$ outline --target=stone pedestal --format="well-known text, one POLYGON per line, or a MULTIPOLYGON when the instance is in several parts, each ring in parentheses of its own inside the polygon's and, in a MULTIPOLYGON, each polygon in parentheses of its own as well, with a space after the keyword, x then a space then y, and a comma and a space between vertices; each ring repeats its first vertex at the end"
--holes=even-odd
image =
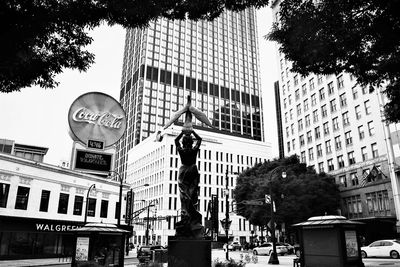
POLYGON ((168 266, 179 267, 204 267, 211 266, 211 240, 182 239, 179 239, 175 237, 169 237, 168 242, 168 266))

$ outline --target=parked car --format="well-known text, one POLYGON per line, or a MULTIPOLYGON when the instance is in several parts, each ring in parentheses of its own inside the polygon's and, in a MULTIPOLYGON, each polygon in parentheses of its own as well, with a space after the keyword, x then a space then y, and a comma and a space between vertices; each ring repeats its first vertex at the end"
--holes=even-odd
POLYGON ((399 258, 400 248, 400 241, 392 239, 393 240, 378 240, 374 242, 367 246, 361 247, 361 255, 363 258, 370 257, 390 257, 395 259, 399 258))
MULTIPOLYGON (((273 250, 273 244, 271 243, 265 243, 253 249, 253 254, 256 255, 270 255, 273 250)), ((287 246, 277 245, 276 245, 276 250, 277 254, 282 255, 289 253, 286 247, 287 246)))
POLYGON ((284 246, 286 247, 288 251, 287 254, 294 254, 295 252, 295 247, 291 245, 288 243, 281 243, 280 242, 276 243, 277 247, 278 245, 280 246, 284 246))
POLYGON ((139 248, 137 253, 137 257, 140 263, 144 263, 144 262, 152 260, 153 250, 160 249, 164 249, 162 246, 158 245, 144 245, 139 248))
MULTIPOLYGON (((230 242, 228 245, 228 249, 233 251, 237 250, 241 250, 242 246, 240 243, 241 242, 236 241, 232 241, 234 242, 230 242)), ((224 244, 223 249, 226 250, 226 244, 224 244)))

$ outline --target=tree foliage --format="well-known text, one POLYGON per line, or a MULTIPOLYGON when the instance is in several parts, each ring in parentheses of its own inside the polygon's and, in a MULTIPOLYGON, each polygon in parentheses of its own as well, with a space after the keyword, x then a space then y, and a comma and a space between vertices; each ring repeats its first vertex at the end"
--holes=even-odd
POLYGON ((250 221, 253 225, 264 226, 270 219, 270 206, 266 204, 261 206, 246 205, 242 203, 245 200, 265 200, 265 195, 269 193, 269 186, 272 186, 272 197, 276 205, 276 220, 279 222, 284 222, 288 225, 306 220, 312 216, 317 216, 326 214, 336 214, 339 207, 340 200, 339 191, 333 177, 323 173, 317 174, 313 168, 309 168, 305 164, 299 163, 298 156, 292 156, 287 158, 259 164, 245 171, 239 175, 234 193, 237 206, 237 213, 250 221), (288 174, 284 180, 280 175, 281 171, 280 169, 272 176, 271 184, 268 177, 276 167, 281 168, 288 174))
POLYGON ((225 10, 240 11, 251 6, 258 8, 268 4, 268 0, 189 0, 183 1, 177 0, 26 0, 1 0, 0 8, 0 92, 12 92, 31 85, 38 85, 45 88, 53 88, 58 84, 55 80, 55 75, 61 73, 64 68, 78 69, 85 72, 94 61, 94 55, 84 49, 93 39, 87 35, 87 30, 92 29, 104 22, 110 25, 119 24, 125 27, 145 27, 152 20, 162 17, 173 19, 211 20, 217 17, 225 10))
POLYGON ((370 86, 372 91, 374 86, 386 86, 385 92, 389 100, 385 107, 385 115, 387 120, 391 122, 400 122, 400 11, 400 1, 386 0, 324 0, 320 1, 306 0, 285 0, 280 3, 280 22, 274 24, 268 38, 279 43, 280 51, 284 53, 286 58, 293 62, 292 70, 303 75, 307 75, 311 73, 322 74, 337 74, 344 71, 354 75, 359 83, 364 86, 370 86))

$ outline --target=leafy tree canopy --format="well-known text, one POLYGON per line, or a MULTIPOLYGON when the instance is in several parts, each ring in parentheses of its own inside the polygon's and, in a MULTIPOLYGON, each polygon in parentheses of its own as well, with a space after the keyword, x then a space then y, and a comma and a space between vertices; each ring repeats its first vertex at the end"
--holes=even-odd
POLYGON ((319 1, 307 0, 283 0, 280 5, 280 22, 274 24, 268 38, 280 44, 280 51, 284 53, 286 58, 293 62, 292 70, 303 75, 307 75, 311 73, 322 74, 337 74, 344 71, 353 75, 362 86, 370 86, 384 86, 389 101, 385 106, 385 117, 390 122, 400 122, 400 1, 386 0, 323 0, 319 1))
POLYGON ((323 173, 317 174, 313 168, 309 168, 305 164, 300 163, 297 156, 292 156, 287 158, 259 164, 245 171, 239 175, 234 193, 237 206, 237 213, 250 221, 253 225, 264 226, 270 219, 270 208, 267 204, 260 206, 248 205, 243 204, 243 200, 260 200, 265 201, 265 195, 269 193, 269 186, 272 186, 272 197, 276 205, 276 218, 278 222, 284 222, 288 225, 306 220, 312 216, 317 216, 326 214, 336 214, 340 201, 339 191, 333 177, 323 173), (279 168, 273 176, 271 184, 268 177, 269 177, 275 168, 279 168), (281 176, 282 170, 288 174, 284 180, 281 176))
POLYGON ((183 1, 179 0, 1 0, 0 8, 0 92, 8 92, 17 91, 24 87, 36 85, 46 88, 53 88, 58 84, 55 80, 55 75, 61 73, 64 67, 84 71, 94 62, 94 55, 83 49, 93 41, 86 31, 100 25, 104 22, 110 25, 119 24, 125 27, 146 27, 150 21, 160 17, 165 17, 171 19, 211 20, 219 16, 223 10, 241 11, 248 7, 253 6, 259 8, 268 4, 268 0, 187 0, 183 1))

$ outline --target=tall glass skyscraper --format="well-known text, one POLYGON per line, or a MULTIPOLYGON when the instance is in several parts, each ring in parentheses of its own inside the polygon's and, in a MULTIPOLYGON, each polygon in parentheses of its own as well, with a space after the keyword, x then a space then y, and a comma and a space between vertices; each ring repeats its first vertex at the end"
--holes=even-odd
POLYGON ((214 127, 213 129, 203 127, 201 122, 195 120, 194 125, 203 129, 229 135, 235 135, 264 142, 262 107, 259 76, 259 57, 257 36, 256 13, 254 9, 249 9, 239 13, 229 12, 224 13, 217 19, 211 22, 205 21, 173 21, 161 19, 150 23, 148 28, 127 30, 121 84, 120 101, 127 114, 128 125, 126 135, 117 143, 116 164, 116 171, 125 176, 128 150, 163 127, 172 115, 186 103, 187 96, 191 95, 193 105, 205 113, 214 127))

